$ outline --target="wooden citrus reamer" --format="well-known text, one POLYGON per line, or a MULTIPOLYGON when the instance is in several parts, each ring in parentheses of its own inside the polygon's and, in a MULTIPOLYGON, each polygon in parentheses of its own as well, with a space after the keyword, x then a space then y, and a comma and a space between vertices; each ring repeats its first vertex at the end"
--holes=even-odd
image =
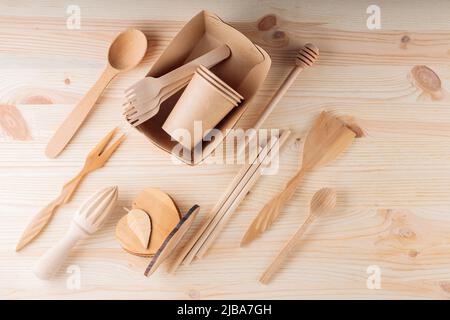
POLYGON ((260 278, 260 283, 267 284, 278 270, 286 259, 295 248, 301 238, 311 224, 318 216, 332 211, 336 205, 336 193, 333 189, 327 188, 322 188, 313 195, 310 204, 310 212, 308 217, 306 220, 279 252, 276 257, 260 278))
POLYGON ((78 241, 83 239, 95 233, 103 224, 110 215, 114 209, 118 198, 118 186, 112 186, 99 191, 84 201, 75 214, 69 228, 63 238, 58 242, 39 259, 33 269, 34 274, 41 279, 46 280, 52 277, 60 267, 78 241))
POLYGON ((301 167, 297 173, 287 184, 284 189, 271 199, 263 208, 254 220, 246 232, 241 242, 241 246, 248 244, 252 241, 260 234, 267 230, 278 216, 281 210, 293 194, 307 172, 325 165, 338 157, 354 140, 356 133, 352 130, 341 120, 333 116, 327 112, 322 112, 321 114, 306 137, 303 153, 303 158, 301 167))
MULTIPOLYGON (((250 133, 247 141, 249 142, 256 137, 256 132, 262 125, 266 120, 290 87, 296 79, 299 74, 305 69, 312 66, 319 58, 319 50, 313 43, 308 43, 302 48, 298 52, 295 61, 295 65, 286 78, 282 84, 274 94, 255 124, 253 125, 253 129, 250 133)), ((248 144, 244 142, 240 147, 238 151, 238 155, 242 153, 245 149, 248 144)))

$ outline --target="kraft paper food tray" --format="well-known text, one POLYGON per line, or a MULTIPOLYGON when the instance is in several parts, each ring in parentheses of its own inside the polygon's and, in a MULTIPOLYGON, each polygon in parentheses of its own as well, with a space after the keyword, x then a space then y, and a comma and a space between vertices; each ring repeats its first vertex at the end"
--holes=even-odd
MULTIPOLYGON (((264 80, 270 68, 271 60, 268 54, 258 46, 254 44, 240 32, 224 22, 216 15, 203 10, 189 21, 176 36, 152 67, 147 76, 158 77, 180 66, 185 63, 198 57, 222 44, 227 44, 231 51, 231 57, 210 69, 218 76, 243 96, 245 100, 239 106, 235 108, 215 127, 223 132, 221 137, 225 137, 226 130, 233 128, 246 110, 253 97, 264 80)), ((157 115, 136 128, 160 148, 172 154, 185 163, 195 165, 204 160, 224 139, 208 142, 203 142, 203 148, 200 156, 182 156, 173 152, 174 147, 179 143, 173 140, 161 127, 176 103, 182 92, 182 90, 162 104, 157 115)))

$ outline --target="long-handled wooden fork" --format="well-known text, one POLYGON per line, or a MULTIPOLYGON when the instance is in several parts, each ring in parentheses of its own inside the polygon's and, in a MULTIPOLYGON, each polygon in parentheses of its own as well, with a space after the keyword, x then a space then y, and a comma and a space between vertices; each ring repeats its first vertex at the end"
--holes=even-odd
POLYGON ((79 173, 74 178, 64 185, 59 196, 51 202, 37 214, 32 219, 24 231, 16 247, 16 251, 20 250, 32 241, 43 230, 59 207, 69 202, 83 179, 90 173, 104 166, 107 161, 116 150, 125 138, 125 134, 121 135, 108 149, 107 146, 113 138, 119 128, 114 128, 91 150, 86 159, 83 167, 79 173))

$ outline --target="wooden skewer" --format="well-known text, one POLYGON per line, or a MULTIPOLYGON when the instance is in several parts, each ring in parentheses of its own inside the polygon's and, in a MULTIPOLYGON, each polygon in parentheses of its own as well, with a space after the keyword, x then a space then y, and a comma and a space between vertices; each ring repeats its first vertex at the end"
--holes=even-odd
MULTIPOLYGON (((257 158, 259 153, 256 153, 249 161, 249 163, 243 166, 243 167, 234 178, 228 186, 226 190, 218 201, 213 208, 210 213, 203 221, 200 228, 190 239, 186 245, 183 248, 179 256, 183 256, 184 264, 190 264, 194 258, 197 251, 193 249, 196 245, 200 238, 209 226, 214 219, 216 215, 225 202, 230 196, 251 167, 251 166, 257 158)), ((200 243, 196 246, 200 247, 200 243)))
MULTIPOLYGON (((290 87, 296 79, 299 74, 305 69, 312 66, 319 57, 319 50, 314 44, 308 43, 302 48, 298 51, 297 56, 295 61, 295 65, 279 88, 275 93, 265 108, 263 112, 259 117, 257 122, 253 126, 254 129, 250 134, 247 141, 249 142, 256 137, 256 132, 262 125, 266 120, 290 87)), ((237 154, 240 155, 246 149, 247 143, 241 144, 237 154)))
POLYGON ((205 243, 207 239, 222 218, 229 206, 230 200, 232 201, 238 197, 243 188, 249 180, 255 173, 259 165, 257 159, 260 159, 261 162, 264 161, 265 157, 270 151, 275 144, 278 139, 272 139, 271 143, 266 145, 259 153, 258 157, 253 162, 248 170, 245 175, 235 187, 233 191, 230 196, 226 199, 220 209, 215 213, 215 217, 201 237, 193 251, 191 255, 198 257, 198 253, 201 249, 205 243), (263 156, 261 160, 261 155, 263 156))
MULTIPOLYGON (((263 169, 262 160, 260 164, 255 164, 255 167, 252 173, 248 175, 249 177, 246 182, 241 183, 241 185, 236 189, 241 189, 241 190, 236 198, 230 197, 227 202, 227 207, 224 211, 222 215, 218 220, 216 224, 208 235, 204 243, 196 255, 197 259, 201 259, 210 247, 225 226, 228 220, 234 212, 244 198, 256 182, 260 176, 263 169)), ((278 143, 278 147, 277 151, 273 151, 273 146, 267 158, 269 164, 273 159, 274 157, 278 155, 279 149, 285 142, 290 134, 290 131, 285 131, 280 138, 276 140, 275 144, 278 143)))
MULTIPOLYGON (((219 208, 215 211, 213 210, 208 218, 212 222, 221 208, 227 208, 228 210, 223 212, 222 219, 217 221, 218 222, 222 221, 223 226, 213 230, 212 231, 216 230, 213 236, 214 240, 218 234, 225 224, 225 223, 257 180, 262 170, 261 164, 264 160, 258 164, 252 163, 248 169, 246 165, 236 177, 230 185, 227 191, 214 208, 219 208), (236 190, 241 190, 237 194, 233 196, 233 192, 228 192, 229 189, 236 190), (234 201, 230 201, 230 199, 234 199, 234 201), (242 179, 235 179, 239 177, 242 179), (241 181, 246 181, 245 183, 241 181)), ((190 264, 201 246, 203 242, 198 241, 205 233, 209 225, 203 224, 201 228, 189 242, 185 246, 182 251, 172 265, 170 272, 175 272, 181 263, 190 264)), ((280 138, 274 141, 279 141, 279 149, 284 144, 290 133, 289 129, 282 134, 280 138)), ((272 152, 270 154, 271 159, 278 153, 272 152)))
MULTIPOLYGON (((223 213, 226 208, 226 204, 229 199, 233 199, 238 196, 240 190, 240 186, 247 176, 251 176, 254 172, 256 167, 256 163, 259 158, 261 154, 266 155, 272 146, 269 147, 268 143, 253 159, 250 164, 246 165, 246 170, 241 176, 239 180, 230 188, 230 193, 226 197, 222 197, 220 206, 215 206, 215 210, 212 212, 210 221, 208 225, 202 233, 197 241, 190 251, 183 264, 190 264, 193 260, 200 249, 203 245, 211 231, 212 231, 222 217, 223 213)), ((274 139, 273 143, 276 141, 274 139)))

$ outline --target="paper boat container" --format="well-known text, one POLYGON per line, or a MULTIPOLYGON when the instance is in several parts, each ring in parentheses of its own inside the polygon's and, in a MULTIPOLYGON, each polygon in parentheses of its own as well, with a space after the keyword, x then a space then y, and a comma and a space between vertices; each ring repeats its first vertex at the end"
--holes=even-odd
MULTIPOLYGON (((185 63, 198 57, 222 44, 227 44, 231 50, 231 57, 210 69, 219 77, 244 97, 244 101, 230 112, 216 127, 222 132, 221 138, 225 138, 228 129, 233 128, 246 110, 249 104, 268 73, 271 63, 271 59, 267 53, 234 28, 224 22, 216 15, 203 10, 187 23, 172 41, 152 67, 147 76, 158 77, 180 66, 185 63)), ((224 139, 214 139, 209 142, 203 142, 199 153, 187 155, 180 154, 180 149, 177 141, 172 141, 170 136, 161 127, 175 105, 183 90, 182 90, 162 104, 157 115, 136 128, 160 148, 172 154, 185 163, 195 165, 203 161, 224 139)))

